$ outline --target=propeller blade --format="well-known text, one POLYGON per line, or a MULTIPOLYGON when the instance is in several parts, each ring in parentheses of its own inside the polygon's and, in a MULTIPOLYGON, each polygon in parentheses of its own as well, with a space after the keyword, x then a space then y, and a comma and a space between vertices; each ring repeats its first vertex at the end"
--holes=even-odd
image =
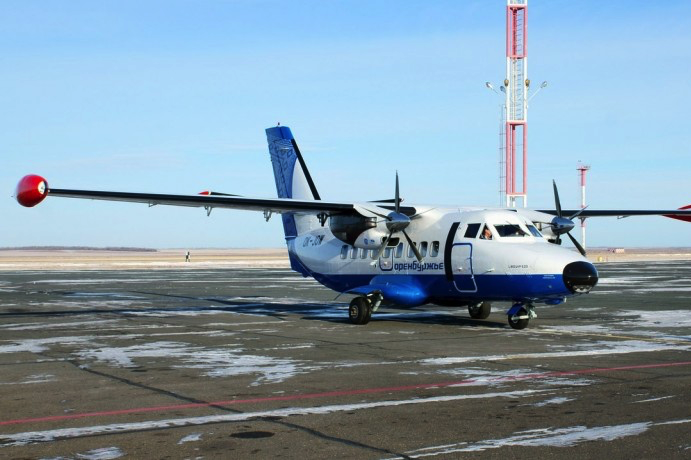
POLYGON ((562 216, 562 211, 558 192, 556 184, 556 183, 553 179, 553 186, 555 201, 557 216, 561 218, 562 216))
POLYGON ((362 208, 371 213, 388 221, 392 220, 391 219, 388 215, 385 215, 367 208, 362 208))
POLYGON ((400 202, 399 187, 399 183, 398 172, 396 171, 395 192, 395 212, 398 214, 400 211, 400 202))
POLYGON ((393 231, 389 233, 389 234, 385 239, 382 244, 381 248, 379 250, 375 259, 371 264, 371 265, 375 265, 377 262, 381 257, 387 247, 388 243, 394 232, 393 231))
POLYGON ((389 221, 392 219, 388 215, 389 211, 383 208, 376 206, 366 207, 355 204, 354 207, 357 212, 368 217, 372 216, 367 216, 367 212, 373 216, 377 216, 389 221), (374 207, 376 211, 372 209, 374 207))
POLYGON ((586 251, 585 250, 577 240, 569 233, 567 233, 567 235, 570 239, 574 245, 578 250, 581 254, 581 255, 585 256, 586 255, 586 251))
POLYGON ((418 261, 418 262, 422 262, 423 258, 416 246, 411 239, 405 230, 401 230, 414 253, 418 261))
POLYGON ((416 219, 417 218, 425 214, 426 213, 438 209, 436 208, 431 208, 424 211, 419 212, 411 216, 410 215, 410 220, 416 219))
POLYGON ((570 220, 572 220, 580 215, 588 206, 585 206, 576 212, 576 213, 569 217, 570 220))

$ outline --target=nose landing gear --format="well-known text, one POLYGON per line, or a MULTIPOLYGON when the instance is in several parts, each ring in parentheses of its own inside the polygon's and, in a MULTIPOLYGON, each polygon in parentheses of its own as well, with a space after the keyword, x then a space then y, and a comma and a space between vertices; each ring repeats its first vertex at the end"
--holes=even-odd
POLYGON ((512 329, 520 330, 525 329, 528 325, 530 319, 537 317, 532 304, 523 305, 523 304, 518 303, 513 305, 511 309, 507 312, 508 322, 512 329))

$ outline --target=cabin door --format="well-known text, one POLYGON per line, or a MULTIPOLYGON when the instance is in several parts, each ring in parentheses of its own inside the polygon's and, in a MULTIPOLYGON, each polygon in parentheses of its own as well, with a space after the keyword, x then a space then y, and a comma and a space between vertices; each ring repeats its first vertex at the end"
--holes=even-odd
POLYGON ((473 256, 473 247, 471 243, 455 243, 452 248, 451 255, 451 260, 453 275, 453 281, 456 288, 459 292, 477 292, 477 288, 473 271, 472 254, 473 256))

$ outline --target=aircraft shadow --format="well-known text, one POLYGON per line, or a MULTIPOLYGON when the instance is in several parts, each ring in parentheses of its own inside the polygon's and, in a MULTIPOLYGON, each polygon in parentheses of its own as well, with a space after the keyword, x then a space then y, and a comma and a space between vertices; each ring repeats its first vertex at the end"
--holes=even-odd
MULTIPOLYGON (((108 314, 113 315, 162 315, 169 314, 174 317, 177 313, 187 314, 197 312, 201 313, 214 311, 271 317, 284 321, 288 316, 297 315, 305 320, 344 324, 349 324, 347 304, 301 303, 275 303, 262 301, 252 302, 253 297, 265 299, 261 296, 243 296, 246 300, 240 301, 214 297, 194 296, 143 291, 118 292, 119 296, 129 294, 143 295, 149 297, 161 297, 194 302, 208 302, 217 305, 186 305, 166 307, 149 307, 95 308, 52 310, 33 310, 14 308, 0 313, 0 317, 52 317, 108 314)), ((506 328, 506 323, 489 320, 476 320, 468 317, 417 308, 418 309, 389 311, 385 309, 373 314, 371 322, 393 322, 434 324, 454 326, 494 328, 506 328)), ((70 291, 53 291, 45 293, 57 296, 64 296, 71 299, 78 294, 84 299, 83 294, 70 291)), ((99 300, 112 300, 100 293, 94 293, 99 300)))

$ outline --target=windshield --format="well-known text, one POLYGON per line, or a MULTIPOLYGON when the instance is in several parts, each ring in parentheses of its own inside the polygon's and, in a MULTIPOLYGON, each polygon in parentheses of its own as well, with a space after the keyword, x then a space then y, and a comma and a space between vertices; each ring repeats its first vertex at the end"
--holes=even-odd
POLYGON ((518 224, 499 224, 497 225, 493 225, 500 237, 527 237, 530 235, 524 231, 518 224))
POLYGON ((534 225, 528 225, 528 228, 531 233, 536 237, 542 237, 542 235, 534 225))

